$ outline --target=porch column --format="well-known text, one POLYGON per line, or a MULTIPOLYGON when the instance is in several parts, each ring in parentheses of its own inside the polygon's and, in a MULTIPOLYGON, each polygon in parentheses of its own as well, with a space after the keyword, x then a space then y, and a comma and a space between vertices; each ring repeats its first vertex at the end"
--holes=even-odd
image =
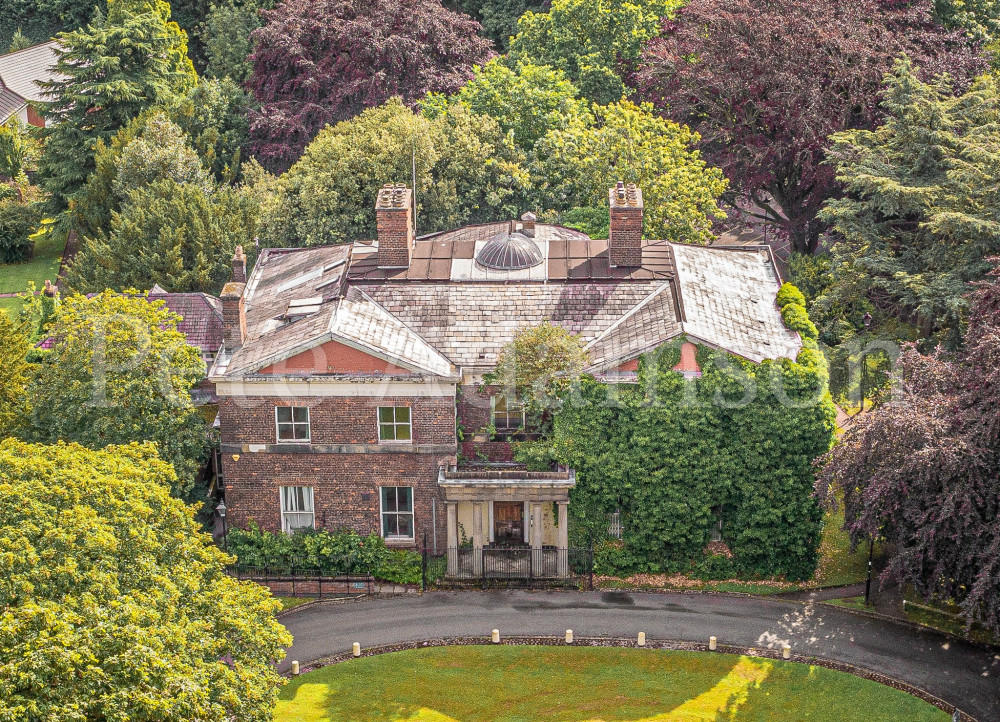
POLYGON ((482 575, 483 549, 483 514, 484 506, 482 502, 473 502, 473 543, 474 565, 474 573, 477 577, 482 575))
POLYGON ((457 576, 458 570, 458 549, 459 545, 457 513, 457 502, 451 501, 446 501, 447 538, 446 542, 447 550, 447 575, 452 577, 457 576))
POLYGON ((533 503, 530 504, 531 514, 531 519, 530 540, 532 559, 532 568, 535 576, 544 576, 543 565, 542 540, 542 507, 540 503, 533 503))
POLYGON ((568 576, 568 502, 558 502, 558 565, 558 576, 563 577, 568 576))

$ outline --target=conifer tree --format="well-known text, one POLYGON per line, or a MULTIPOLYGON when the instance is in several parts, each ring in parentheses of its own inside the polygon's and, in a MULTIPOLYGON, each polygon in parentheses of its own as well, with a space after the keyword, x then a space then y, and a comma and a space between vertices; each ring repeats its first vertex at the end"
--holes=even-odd
POLYGON ((94 168, 93 154, 97 141, 107 141, 145 108, 166 102, 192 87, 198 79, 187 53, 187 37, 177 24, 170 21, 170 5, 163 0, 109 0, 107 15, 100 14, 85 28, 60 34, 55 69, 59 79, 42 84, 51 99, 41 105, 42 112, 53 123, 43 131, 45 146, 39 169, 43 185, 50 193, 50 212, 63 213, 94 168))

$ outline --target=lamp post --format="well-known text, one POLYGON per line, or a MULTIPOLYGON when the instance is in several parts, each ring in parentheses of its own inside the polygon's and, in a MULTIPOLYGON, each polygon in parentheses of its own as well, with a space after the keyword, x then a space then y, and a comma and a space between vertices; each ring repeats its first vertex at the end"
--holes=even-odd
POLYGON ((219 504, 217 507, 217 512, 223 524, 223 543, 224 551, 228 552, 228 530, 226 518, 227 507, 226 506, 224 500, 220 500, 219 504))
POLYGON ((870 537, 866 584, 865 591, 865 607, 869 605, 872 575, 873 561, 873 550, 874 536, 870 537))
MULTIPOLYGON (((861 358, 862 366, 861 389, 861 411, 864 411, 866 397, 867 381, 867 351, 863 349, 861 358)), ((866 312, 862 319, 865 330, 867 333, 872 321, 872 316, 866 312)))

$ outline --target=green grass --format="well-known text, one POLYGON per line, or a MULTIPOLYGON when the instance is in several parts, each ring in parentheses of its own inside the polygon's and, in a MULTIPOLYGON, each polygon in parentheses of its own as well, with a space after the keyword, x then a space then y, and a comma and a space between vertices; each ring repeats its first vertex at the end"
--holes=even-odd
POLYGON ((282 611, 285 611, 312 601, 314 601, 314 598, 308 597, 279 597, 281 596, 275 598, 282 604, 282 611))
POLYGON ((827 603, 846 608, 864 611, 874 611, 874 605, 865 605, 863 596, 857 596, 855 597, 849 597, 845 598, 828 600, 827 603))
POLYGON ((64 234, 50 233, 36 235, 35 251, 32 260, 25 263, 0 265, 0 293, 20 293, 26 290, 28 283, 33 280, 39 289, 47 279, 55 282, 66 240, 64 234))
MULTIPOLYGON (((867 572, 867 548, 861 547, 853 554, 850 553, 850 543, 849 534, 842 530, 844 519, 842 506, 837 512, 826 512, 820 546, 820 559, 816 575, 809 587, 823 587, 847 585, 865 580, 867 572)), ((879 550, 876 544, 876 555, 879 550)))
POLYGON ((275 719, 284 722, 356 721, 461 722, 499 720, 518 722, 536 720, 694 721, 767 722, 774 720, 809 720, 813 722, 841 722, 863 713, 865 722, 947 722, 949 715, 920 700, 885 686, 825 668, 734 655, 613 648, 471 646, 424 649, 370 657, 330 666, 295 678, 280 693, 275 719))
POLYGON ((6 313, 11 318, 16 317, 22 306, 20 299, 16 298, 0 298, 0 312, 6 313))

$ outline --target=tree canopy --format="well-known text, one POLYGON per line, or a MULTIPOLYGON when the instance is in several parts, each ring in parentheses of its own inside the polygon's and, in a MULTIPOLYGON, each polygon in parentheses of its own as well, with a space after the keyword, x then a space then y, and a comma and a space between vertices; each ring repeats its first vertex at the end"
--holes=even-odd
POLYGON ((490 43, 476 34, 480 25, 467 16, 445 9, 438 0, 287 0, 273 10, 263 12, 267 24, 253 33, 252 74, 247 84, 261 107, 251 115, 252 151, 266 168, 283 170, 291 165, 323 126, 346 120, 397 95, 411 105, 430 92, 454 93, 471 77, 473 65, 485 62, 490 54, 490 43))
POLYGON ((618 101, 635 86, 634 74, 644 44, 659 33, 661 18, 671 15, 681 3, 677 0, 553 0, 547 12, 527 12, 518 20, 517 35, 510 41, 509 62, 513 65, 523 63, 550 66, 561 71, 580 88, 583 96, 604 106, 618 101))
POLYGON ((411 181, 414 159, 416 168, 417 231, 423 233, 518 215, 523 207, 523 190, 528 180, 521 154, 492 118, 472 114, 461 105, 450 106, 446 112, 433 119, 413 112, 397 98, 322 131, 288 172, 264 184, 258 195, 264 198, 260 233, 261 243, 276 246, 339 243, 376 237, 374 202, 379 188, 387 182, 411 181))
POLYGON ((27 387, 29 376, 29 370, 26 358, 31 346, 27 331, 27 324, 9 317, 6 313, 0 311, 0 439, 13 434, 22 427, 29 410, 27 387))
POLYGON ((900 359, 890 401, 863 415, 826 457, 816 486, 820 495, 832 502, 834 491, 842 492, 847 529, 855 546, 875 537, 882 539, 893 552, 882 579, 913 585, 923 597, 958 601, 968 622, 980 621, 1000 633, 1000 416, 996 411, 1000 401, 1000 278, 995 274, 977 287, 963 351, 951 355, 939 351, 924 357, 912 345, 900 359))
POLYGON ((55 71, 61 78, 42 84, 52 99, 41 104, 41 111, 52 123, 42 131, 46 146, 39 167, 43 187, 50 193, 50 212, 60 213, 68 208, 70 200, 81 187, 94 169, 93 154, 98 141, 108 142, 112 136, 147 107, 167 102, 175 95, 187 92, 197 82, 194 68, 188 56, 185 33, 170 19, 170 5, 163 0, 110 0, 107 15, 102 14, 84 28, 60 34, 55 71))
POLYGON ((254 0, 222 0, 217 4, 213 3, 203 22, 199 36, 203 44, 206 58, 206 75, 218 79, 229 78, 241 86, 249 79, 252 68, 249 60, 253 47, 252 33, 262 26, 261 9, 271 9, 273 3, 254 0))
POLYGON ((273 617, 280 606, 264 587, 230 578, 223 569, 227 559, 194 520, 194 510, 168 494, 178 481, 170 465, 160 460, 151 444, 108 447, 98 452, 73 444, 40 445, 10 439, 0 442, 0 548, 11 552, 0 555, 0 716, 9 719, 192 720, 269 722, 281 680, 272 667, 292 638, 273 617))
POLYGON ((945 83, 929 84, 919 81, 911 64, 904 59, 887 79, 883 103, 885 123, 873 131, 857 130, 834 134, 830 155, 847 194, 828 203, 823 213, 840 239, 833 249, 832 282, 816 303, 817 310, 832 316, 871 309, 875 329, 883 327, 897 338, 929 338, 954 348, 961 343, 962 325, 968 317, 970 283, 983 278, 993 267, 990 257, 1000 254, 1000 97, 994 76, 986 75, 958 98, 945 83))
POLYGON ((541 210, 593 209, 593 216, 607 217, 607 190, 618 181, 634 182, 642 189, 644 201, 644 237, 687 242, 706 242, 711 236, 710 215, 721 215, 716 201, 726 188, 726 180, 718 169, 708 166, 693 147, 699 140, 688 128, 653 115, 651 106, 622 101, 609 106, 593 107, 595 122, 589 125, 576 125, 550 131, 535 146, 531 166, 531 192, 541 210))
POLYGON ((204 421, 191 402, 189 390, 204 376, 205 367, 198 350, 188 345, 176 327, 179 317, 166 309, 162 301, 148 302, 144 297, 101 293, 91 298, 67 295, 63 300, 48 331, 52 340, 51 348, 34 371, 29 386, 30 417, 25 438, 41 442, 74 441, 94 449, 137 441, 155 441, 163 459, 172 464, 176 473, 172 490, 182 498, 191 491, 208 441, 204 421))
POLYGON ((700 134, 707 161, 725 171, 733 198, 753 205, 755 213, 790 236, 794 250, 810 253, 816 249, 822 228, 816 217, 823 202, 837 192, 833 168, 824 163, 827 138, 834 132, 854 128, 873 129, 881 119, 878 102, 882 79, 902 52, 911 56, 928 77, 947 71, 963 86, 985 68, 985 62, 961 31, 947 31, 933 20, 929 0, 834 0, 818 3, 807 0, 692 0, 665 26, 665 35, 649 41, 641 74, 644 95, 670 118, 689 125, 700 134))

